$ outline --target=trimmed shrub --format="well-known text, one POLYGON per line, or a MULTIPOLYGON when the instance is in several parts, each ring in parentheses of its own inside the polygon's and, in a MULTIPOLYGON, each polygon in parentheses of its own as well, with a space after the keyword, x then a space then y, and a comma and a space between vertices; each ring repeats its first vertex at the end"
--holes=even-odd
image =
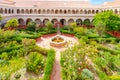
POLYGON ((33 52, 37 52, 42 54, 43 55, 47 56, 48 52, 48 50, 44 48, 38 47, 40 46, 36 46, 30 51, 33 52))
POLYGON ((44 76, 43 80, 50 80, 50 77, 52 70, 55 58, 55 51, 51 49, 48 51, 47 61, 46 59, 46 65, 44 71, 44 76))

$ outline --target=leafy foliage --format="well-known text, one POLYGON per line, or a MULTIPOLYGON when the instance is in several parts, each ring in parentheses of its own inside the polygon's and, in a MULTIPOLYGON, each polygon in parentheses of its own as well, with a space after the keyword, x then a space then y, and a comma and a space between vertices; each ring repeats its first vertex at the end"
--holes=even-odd
POLYGON ((77 26, 76 22, 74 22, 70 24, 72 27, 73 28, 77 27, 77 26))
POLYGON ((85 19, 83 23, 84 25, 89 26, 91 25, 89 24, 91 24, 89 19, 85 19))
POLYGON ((79 36, 85 35, 87 31, 87 29, 82 27, 75 27, 77 28, 73 28, 75 29, 73 30, 75 34, 79 39, 81 37, 79 36))
POLYGON ((35 31, 36 23, 31 21, 31 23, 30 21, 27 25, 27 30, 31 31, 35 31))
POLYGON ((52 22, 48 21, 45 25, 47 28, 49 32, 50 32, 53 27, 53 26, 52 22))
POLYGON ((91 71, 87 69, 83 69, 82 73, 82 77, 85 79, 92 80, 94 80, 94 75, 91 71))
MULTIPOLYGON (((23 58, 15 58, 11 60, 10 60, 4 63, 6 63, 6 64, 1 66, 0 67, 0 80, 9 80, 11 75, 12 74, 20 69, 25 67, 25 59, 23 58), (7 63, 7 62, 8 62, 9 63, 7 63)), ((0 63, 0 65, 1 65, 1 64, 0 63)))
POLYGON ((42 73, 45 65, 44 63, 45 61, 44 56, 43 56, 40 54, 36 52, 31 52, 28 56, 28 61, 27 59, 26 67, 28 71, 31 71, 37 74, 42 73))
POLYGON ((105 23, 102 22, 102 21, 98 21, 100 22, 95 24, 95 28, 99 36, 103 36, 102 35, 105 31, 106 30, 106 26, 105 23))
POLYGON ((8 20, 5 26, 6 27, 17 27, 19 24, 18 20, 15 18, 8 20))
POLYGON ((13 30, 9 30, 5 31, 1 29, 0 30, 0 44, 2 42, 6 42, 7 41, 12 37, 15 35, 15 31, 13 30))
POLYGON ((0 22, 2 19, 2 15, 0 15, 0 22))
POLYGON ((110 48, 97 43, 98 42, 92 41, 91 40, 90 45, 87 39, 86 41, 83 35, 83 39, 82 36, 79 41, 80 43, 80 44, 72 48, 68 48, 68 49, 61 53, 61 61, 60 61, 62 68, 62 79, 65 80, 94 80, 94 76, 96 75, 101 80, 109 80, 109 76, 111 76, 115 73, 117 73, 116 76, 119 75, 120 67, 119 68, 120 63, 118 58, 120 58, 120 56, 119 52, 115 52, 117 51, 115 50, 119 51, 118 50, 119 48, 114 50, 110 48))
POLYGON ((119 28, 120 22, 120 16, 116 14, 115 14, 111 11, 107 11, 105 12, 99 13, 95 15, 93 23, 94 23, 94 25, 98 24, 100 21, 104 22, 104 23, 106 26, 107 30, 120 30, 120 26, 119 28))

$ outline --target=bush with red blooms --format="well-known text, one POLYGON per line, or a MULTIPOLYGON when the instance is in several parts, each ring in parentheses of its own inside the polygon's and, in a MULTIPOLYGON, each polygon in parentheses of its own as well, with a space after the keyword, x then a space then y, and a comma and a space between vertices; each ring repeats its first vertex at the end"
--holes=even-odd
POLYGON ((64 26, 60 23, 62 22, 55 22, 54 25, 55 29, 58 25, 61 27, 62 27, 64 26))

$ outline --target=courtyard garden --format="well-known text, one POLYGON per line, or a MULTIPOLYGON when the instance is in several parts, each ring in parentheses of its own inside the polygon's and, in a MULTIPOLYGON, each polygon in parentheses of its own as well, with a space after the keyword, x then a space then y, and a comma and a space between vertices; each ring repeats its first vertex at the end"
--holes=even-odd
MULTIPOLYGON (((110 11, 105 12, 96 14, 93 21, 94 27, 88 27, 92 24, 88 22, 83 22, 84 26, 79 26, 74 22, 67 26, 60 27, 60 35, 62 38, 62 40, 66 39, 66 45, 62 47, 58 48, 50 46, 50 39, 55 36, 57 35, 58 29, 55 25, 50 22, 47 22, 44 27, 40 27, 39 25, 34 22, 29 22, 26 26, 28 27, 21 28, 18 22, 15 18, 8 20, 4 27, 0 30, 0 80, 55 80, 55 79, 60 80, 60 79, 65 80, 120 80, 120 21, 120 16, 115 14, 114 13, 110 11), (54 79, 55 74, 60 75, 54 79), (58 74, 57 72, 56 70, 58 70, 58 74), (56 73, 53 72, 56 71, 56 73)), ((2 17, 0 17, 1 21, 2 17)))

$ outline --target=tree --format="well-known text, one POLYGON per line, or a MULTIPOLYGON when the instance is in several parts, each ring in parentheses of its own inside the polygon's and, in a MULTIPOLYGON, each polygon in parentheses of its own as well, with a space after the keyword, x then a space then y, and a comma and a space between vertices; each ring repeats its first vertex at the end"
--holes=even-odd
POLYGON ((27 30, 31 31, 35 31, 36 23, 32 21, 28 23, 27 26, 27 30))
POLYGON ((95 28, 99 36, 101 37, 104 32, 105 32, 106 28, 105 22, 104 24, 102 21, 98 21, 100 22, 95 24, 95 28))
POLYGON ((76 22, 72 22, 70 25, 70 27, 68 27, 68 28, 70 32, 74 30, 74 28, 78 27, 77 26, 76 22))
POLYGON ((13 27, 13 28, 18 26, 19 24, 18 20, 15 18, 11 18, 13 19, 8 20, 5 26, 6 27, 13 27))
POLYGON ((48 28, 49 32, 50 32, 53 27, 53 24, 49 21, 44 25, 48 28))
POLYGON ((119 28, 120 22, 120 16, 116 14, 115 14, 111 11, 107 11, 105 12, 99 13, 95 15, 93 23, 95 25, 99 24, 100 21, 104 22, 105 26, 106 24, 106 29, 109 30, 120 30, 120 26, 119 28))
POLYGON ((76 22, 74 22, 70 24, 73 28, 77 27, 77 26, 76 22))
POLYGON ((90 20, 89 19, 85 19, 83 23, 84 25, 89 26, 90 26, 90 20))

